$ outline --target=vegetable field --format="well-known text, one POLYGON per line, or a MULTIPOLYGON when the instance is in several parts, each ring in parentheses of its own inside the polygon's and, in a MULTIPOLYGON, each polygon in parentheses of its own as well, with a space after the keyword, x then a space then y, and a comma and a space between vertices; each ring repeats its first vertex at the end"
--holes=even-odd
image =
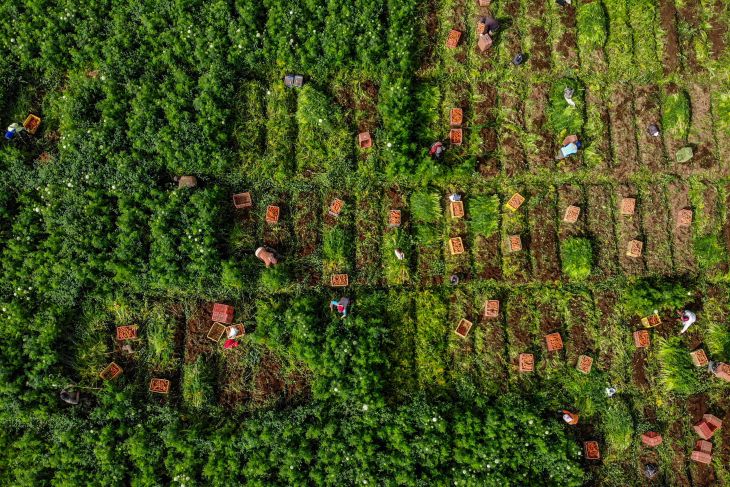
POLYGON ((708 361, 730 363, 730 6, 722 0, 576 0, 562 7, 552 0, 148 1, 0 1, 0 113, 4 127, 19 124, 0 144, 0 484, 19 486, 395 485, 730 486, 730 385, 690 353, 702 349, 708 361), (692 460, 699 438, 693 426, 709 413, 725 422, 712 436, 710 462, 692 460), (485 50, 479 49, 479 21, 491 16, 501 24, 485 50), (682 335, 676 311, 694 311, 697 321, 682 335), (556 157, 571 134, 581 141, 576 154, 556 157), (217 329, 217 303, 233 306, 233 315, 217 329), (641 441, 647 431, 661 434, 662 443, 652 448, 641 441), (258 248, 271 249, 279 263, 264 266, 258 248), (329 304, 350 297, 346 317, 329 304), (61 391, 78 392, 78 405, 61 399, 61 391), (573 426, 560 417, 563 409, 580 416, 573 426), (441 158, 428 152, 436 141, 444 143, 441 158), (590 441, 597 442, 600 458, 590 459, 590 441), (29 113, 42 121, 21 130, 29 113), (229 324, 246 331, 228 340, 229 324), (647 464, 658 469, 651 480, 644 476, 647 464), (646 329, 644 318, 662 322, 646 329))

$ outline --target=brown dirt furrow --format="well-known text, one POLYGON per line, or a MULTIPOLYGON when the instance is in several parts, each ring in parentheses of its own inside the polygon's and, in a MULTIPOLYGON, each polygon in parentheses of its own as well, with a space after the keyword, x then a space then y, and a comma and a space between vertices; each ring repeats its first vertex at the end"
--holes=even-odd
POLYGON ((201 353, 209 353, 213 351, 214 343, 207 338, 207 334, 212 324, 211 315, 213 306, 212 303, 205 303, 195 308, 187 320, 187 329, 185 335, 185 343, 184 362, 187 364, 193 363, 201 353))
POLYGON ((297 254, 301 257, 305 257, 310 255, 316 251, 318 245, 319 235, 319 225, 318 210, 320 203, 315 192, 311 191, 305 191, 299 193, 296 198, 293 220, 296 237, 297 247, 297 254))
POLYGON ((540 349, 535 347, 531 333, 530 318, 530 308, 529 304, 524 296, 520 294, 510 296, 505 305, 506 317, 506 329, 509 353, 508 358, 512 365, 509 370, 514 379, 522 377, 517 368, 518 356, 521 353, 531 353, 535 354, 535 364, 539 363, 540 357, 540 349))
POLYGON ((581 187, 574 185, 567 185, 567 184, 558 189, 558 210, 557 208, 559 223, 559 238, 561 241, 571 237, 586 235, 587 230, 586 207, 586 201, 581 187), (577 206, 581 209, 578 219, 575 223, 567 223, 563 221, 564 215, 568 206, 577 206))
POLYGON ((644 349, 637 349, 634 353, 632 361, 632 380, 635 386, 641 389, 647 389, 649 386, 646 373, 646 353, 644 349))
MULTIPOLYGON (((686 29, 682 30, 683 35, 679 39, 680 52, 683 54, 685 62, 684 71, 692 74, 706 69, 698 63, 697 53, 695 49, 695 35, 691 35, 686 29)), ((678 18, 690 26, 691 32, 699 32, 701 29, 699 15, 699 0, 688 0, 683 2, 682 8, 678 10, 678 18)))
POLYGON ((586 90, 586 98, 587 110, 590 112, 597 112, 597 118, 599 116, 603 131, 591 134, 593 138, 589 143, 594 146, 597 153, 602 155, 602 161, 597 168, 603 170, 612 166, 613 156, 614 149, 610 146, 610 124, 611 120, 609 111, 601 97, 601 92, 587 87, 586 90))
POLYGON ((664 48, 663 63, 665 74, 677 72, 679 68, 679 42, 678 33, 676 25, 677 20, 677 15, 674 0, 660 0, 660 18, 662 30, 666 33, 666 38, 664 41, 664 48))
MULTIPOLYGON (((594 299, 599 312, 598 315, 598 330, 603 334, 608 333, 614 329, 614 325, 613 320, 615 319, 614 310, 618 300, 617 294, 612 291, 608 290, 606 291, 600 291, 594 295, 594 299)), ((609 343, 609 346, 600 346, 597 359, 595 365, 604 370, 609 370, 613 362, 615 351, 609 343)))
POLYGON ((533 198, 543 200, 531 208, 529 217, 531 242, 530 251, 534 265, 534 278, 543 281, 554 281, 559 279, 561 274, 560 263, 558 255, 558 243, 555 222, 555 202, 552 194, 534 195, 533 198))
POLYGON ((549 43, 548 33, 544 27, 540 26, 533 26, 530 31, 530 35, 532 43, 532 49, 528 56, 529 63, 533 70, 540 73, 547 72, 551 66, 551 47, 549 43))
POLYGON ((435 247, 419 245, 417 246, 418 264, 418 271, 419 281, 422 286, 429 286, 442 284, 444 280, 443 276, 439 269, 443 266, 443 258, 441 250, 435 247))
POLYGON ((641 230, 640 225, 639 215, 642 210, 642 203, 638 198, 637 190, 632 185, 625 185, 620 188, 616 195, 616 200, 619 205, 623 197, 632 197, 637 199, 636 210, 633 215, 619 215, 619 234, 618 245, 619 261, 622 269, 625 274, 633 276, 641 275, 645 272, 646 266, 645 260, 647 249, 647 244, 646 239, 641 230), (633 240, 638 240, 644 243, 643 249, 641 257, 628 257, 626 254, 629 242, 633 240))
POLYGON ((501 147, 503 155, 503 166, 507 176, 514 176, 526 170, 526 160, 525 151, 519 140, 519 134, 514 130, 520 130, 524 128, 524 118, 523 113, 524 105, 520 98, 509 92, 507 86, 501 96, 501 104, 506 110, 507 116, 507 120, 513 127, 503 126, 501 142, 501 147))
POLYGON ((627 180, 630 175, 638 169, 639 164, 636 135, 633 117, 633 91, 629 85, 624 84, 613 87, 613 93, 609 107, 611 127, 611 141, 614 151, 615 176, 621 180, 627 180))
POLYGON ((718 165, 714 155, 715 151, 715 147, 713 133, 713 126, 711 110, 711 100, 710 98, 711 90, 696 83, 692 83, 689 87, 688 92, 691 104, 691 125, 689 139, 689 143, 693 146, 695 153, 691 162, 692 166, 703 170, 718 169, 718 165))
POLYGON ((485 237, 479 234, 474 240, 474 251, 475 267, 477 275, 480 279, 491 279, 500 280, 502 276, 499 233, 495 233, 489 237, 485 237))
MULTIPOLYGON (((730 254, 730 218, 726 218, 725 222, 723 226, 722 234, 729 256, 730 254)), ((725 202, 725 208, 727 212, 730 207, 730 186, 726 186, 726 190, 728 191, 728 195, 725 202)))
POLYGON ((497 147, 498 134, 496 128, 496 122, 495 111, 497 99, 497 92, 493 84, 482 82, 477 83, 476 101, 474 105, 474 123, 475 127, 479 127, 481 138, 480 153, 477 159, 478 166, 478 170, 483 177, 494 177, 499 173, 500 167, 500 163, 496 153, 497 147))
POLYGON ((725 49, 728 27, 727 23, 722 20, 726 2, 722 0, 716 0, 712 4, 711 10, 712 14, 709 21, 710 23, 709 38, 712 50, 712 58, 716 60, 719 59, 725 49))
POLYGON ((554 47, 554 49, 561 62, 572 68, 578 68, 578 51, 576 29, 576 10, 574 5, 569 5, 559 9, 560 21, 564 30, 563 34, 554 47))
POLYGON ((672 224, 672 219, 667 209, 663 185, 657 184, 649 187, 642 191, 641 206, 642 225, 646 237, 644 250, 646 265, 649 272, 664 275, 668 275, 673 272, 672 259, 672 250, 670 229, 672 224))
POLYGON ((680 227, 676 225, 676 221, 679 210, 691 207, 688 194, 689 190, 686 184, 679 182, 675 182, 670 185, 668 189, 669 203, 671 214, 670 224, 673 229, 673 247, 674 265, 676 273, 694 273, 697 269, 697 265, 693 252, 691 227, 680 227))
POLYGON ((615 219, 615 211, 610 188, 596 185, 586 188, 587 200, 586 217, 588 229, 594 243, 595 261, 604 278, 616 275, 618 258, 618 248, 616 244, 615 219))
POLYGON ((531 169, 544 168, 553 168, 555 165, 554 157, 557 150, 554 145, 554 137, 548 132, 546 114, 549 101, 549 86, 545 83, 538 83, 533 86, 525 108, 526 110, 527 128, 531 133, 536 135, 535 145, 534 149, 527 155, 531 169))
POLYGON ((375 286, 379 285, 382 277, 380 272, 381 266, 380 254, 381 236, 381 217, 379 195, 369 191, 361 193, 358 198, 355 226, 356 234, 356 251, 355 258, 357 273, 356 283, 361 284, 375 286))
POLYGON ((577 295, 572 297, 569 302, 570 329, 568 334, 569 344, 567 351, 568 358, 571 364, 576 361, 578 356, 582 354, 586 354, 595 358, 595 343, 588 330, 590 318, 586 310, 593 304, 582 296, 577 295))
POLYGON ((652 124, 661 125, 661 115, 659 90, 657 86, 653 85, 639 85, 635 91, 635 111, 638 136, 639 152, 642 164, 646 166, 653 172, 659 171, 665 167, 665 162, 662 142, 660 137, 654 137, 649 134, 648 130, 648 126, 652 124))
POLYGON ((690 461, 682 446, 686 444, 683 424, 681 420, 677 420, 671 424, 668 431, 669 435, 672 439, 672 463, 670 467, 672 475, 670 485, 681 487, 689 487, 692 485, 688 475, 688 466, 687 462, 690 461))

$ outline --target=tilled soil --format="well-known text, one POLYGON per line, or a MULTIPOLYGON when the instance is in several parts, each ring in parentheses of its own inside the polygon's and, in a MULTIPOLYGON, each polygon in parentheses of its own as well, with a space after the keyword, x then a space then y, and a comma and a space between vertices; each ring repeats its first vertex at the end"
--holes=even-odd
POLYGON ((530 225, 531 245, 530 250, 534 263, 534 278, 544 281, 554 281, 559 279, 561 274, 560 261, 558 255, 558 242, 555 224, 555 202, 551 195, 535 195, 534 198, 539 198, 543 201, 535 205, 530 211, 530 225))
POLYGON ((530 132, 537 135, 535 151, 528 154, 528 158, 531 169, 545 168, 550 169, 555 166, 555 162, 554 157, 558 150, 554 145, 554 137, 548 132, 546 114, 549 101, 549 86, 545 83, 540 83, 533 86, 526 107, 526 111, 527 127, 530 132))
POLYGON ((689 87, 688 92, 691 104, 691 128, 689 138, 689 143, 694 147, 694 157, 690 162, 693 167, 705 170, 718 169, 714 154, 715 152, 715 145, 713 135, 713 127, 711 109, 710 90, 696 83, 692 83, 689 87))
POLYGON ((564 32, 560 39, 555 46, 555 51, 559 56, 561 61, 572 68, 578 68, 578 51, 576 31, 576 11, 575 7, 571 5, 559 8, 560 20, 564 32))
MULTIPOLYGON (((503 155, 503 164, 505 172, 507 176, 514 176, 526 169, 526 158, 524 149, 519 141, 519 134, 515 133, 510 127, 504 127, 502 132, 501 147, 503 155)), ((520 98, 513 95, 514 91, 510 90, 506 86, 501 95, 500 103, 507 113, 507 121, 514 126, 524 128, 524 104, 520 98)))
POLYGON ((644 250, 646 265, 649 272, 664 275, 668 275, 673 272, 670 230, 672 222, 667 210, 663 185, 657 184, 649 187, 642 191, 641 208, 642 225, 646 238, 644 250))
POLYGON ((676 224, 676 220, 679 210, 689 208, 689 190, 686 184, 675 182, 670 185, 668 191, 671 215, 671 225, 673 229, 673 254, 676 273, 688 273, 695 272, 697 268, 696 260, 693 253, 692 240, 692 227, 681 227, 676 224))
POLYGON ((674 0, 660 0, 660 18, 662 30, 666 33, 666 38, 664 41, 663 65, 665 74, 677 72, 679 68, 679 59, 678 55, 679 49, 679 39, 676 24, 677 14, 674 0))
POLYGON ((614 156, 615 174, 619 180, 625 180, 639 168, 638 164, 639 158, 633 115, 634 111, 633 104, 634 93, 630 85, 615 85, 609 105, 609 110, 611 125, 611 143, 615 152, 614 156))
POLYGON ((643 202, 638 199, 638 195, 636 189, 630 185, 625 185, 620 188, 616 195, 616 200, 620 206, 621 197, 633 197, 637 199, 635 213, 632 215, 619 215, 619 223, 618 227, 620 236, 618 245, 619 256, 619 260, 622 270, 628 275, 636 276, 644 273, 646 267, 645 262, 645 258, 647 250, 647 242, 645 237, 642 232, 640 225, 640 214, 643 202), (629 242, 633 240, 641 240, 644 244, 641 257, 628 257, 626 254, 629 242))
POLYGON ((213 303, 206 303, 197 306, 187 320, 187 330, 185 336, 185 345, 184 362, 187 364, 193 363, 201 353, 212 353, 216 344, 207 338, 207 334, 212 324, 211 317, 213 307, 213 303))
POLYGON ((586 234, 587 223, 586 222, 586 202, 581 187, 574 185, 565 185, 558 189, 558 207, 557 209, 559 222, 559 239, 563 241, 571 237, 582 236, 586 234), (567 223, 563 220, 567 206, 578 206, 581 210, 578 219, 575 223, 567 223))
POLYGON ((639 152, 642 164, 647 167, 652 171, 659 171, 665 167, 664 152, 661 137, 655 137, 650 135, 648 131, 649 125, 654 124, 661 126, 660 94, 658 88, 654 85, 641 85, 636 87, 635 93, 636 97, 635 104, 636 111, 635 111, 638 134, 639 152))
POLYGON ((716 60, 719 59, 726 47, 726 39, 728 28, 727 24, 722 20, 722 16, 724 9, 723 0, 716 0, 712 3, 711 10, 712 14, 710 17, 709 22, 711 27, 708 34, 712 49, 712 58, 716 60))
POLYGON ((480 81, 477 85, 477 102, 475 103, 474 118, 474 123, 475 127, 479 127, 481 144, 480 149, 481 153, 478 157, 478 171, 485 177, 492 177, 498 175, 500 168, 500 163, 496 153, 498 136, 494 112, 496 108, 497 98, 497 92, 494 85, 480 81))
POLYGON ((591 186, 585 189, 588 199, 586 214, 588 228, 595 244, 595 261, 603 276, 612 276, 617 273, 618 251, 615 228, 615 211, 610 188, 603 186, 591 186))

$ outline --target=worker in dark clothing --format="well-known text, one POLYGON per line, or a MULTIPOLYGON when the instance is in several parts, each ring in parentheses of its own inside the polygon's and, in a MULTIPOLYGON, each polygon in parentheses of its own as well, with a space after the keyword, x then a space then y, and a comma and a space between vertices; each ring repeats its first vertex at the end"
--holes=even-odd
POLYGON ((80 398, 80 394, 78 390, 70 391, 67 389, 63 389, 60 393, 60 398, 65 402, 72 405, 76 405, 79 404, 80 398))

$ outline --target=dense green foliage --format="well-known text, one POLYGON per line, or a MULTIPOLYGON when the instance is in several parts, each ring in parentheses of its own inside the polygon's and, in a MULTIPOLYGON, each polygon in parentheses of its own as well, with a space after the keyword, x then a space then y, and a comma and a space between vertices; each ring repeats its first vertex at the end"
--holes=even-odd
POLYGON ((587 278, 591 273, 593 258, 593 253, 591 244, 589 240, 584 238, 572 238, 566 240, 561 248, 561 257, 563 272, 572 279, 577 280, 581 280, 587 278))

